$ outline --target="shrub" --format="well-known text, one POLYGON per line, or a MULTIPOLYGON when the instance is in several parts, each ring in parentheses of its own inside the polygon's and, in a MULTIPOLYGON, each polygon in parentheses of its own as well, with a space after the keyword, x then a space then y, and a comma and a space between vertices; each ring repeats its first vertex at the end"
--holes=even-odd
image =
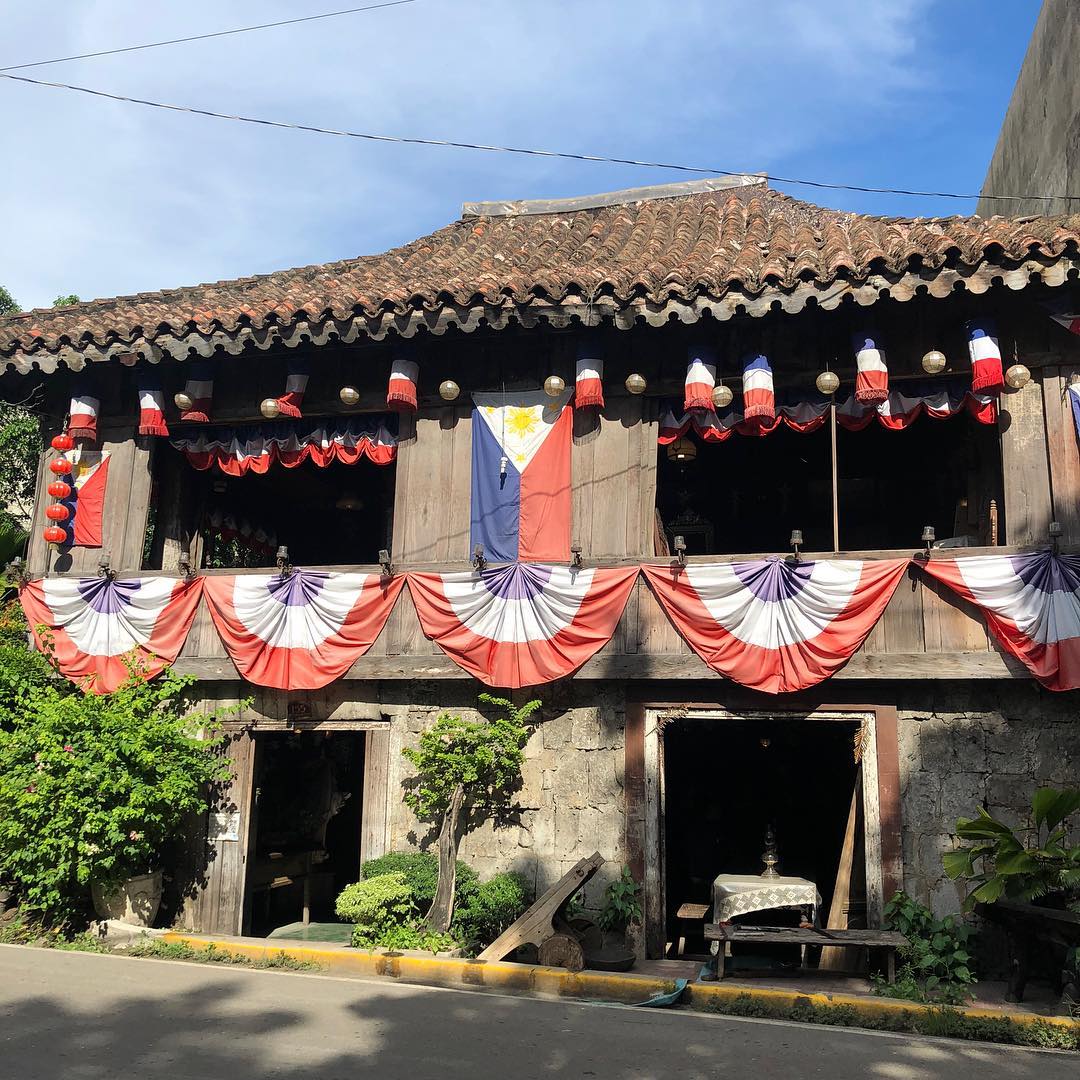
MULTIPOLYGON (((421 915, 425 915, 434 897, 438 878, 438 860, 435 855, 424 852, 411 851, 407 852, 392 852, 363 863, 361 867, 361 878, 365 880, 389 873, 399 873, 403 875, 410 889, 414 901, 421 915)), ((473 887, 478 881, 476 873, 463 862, 459 860, 456 865, 456 882, 459 896, 473 887)))
POLYGON ((494 940, 524 912, 532 901, 531 890, 525 878, 516 873, 508 872, 495 875, 486 882, 477 882, 467 889, 459 888, 452 931, 468 952, 479 951, 494 940))
POLYGON ((875 991, 882 995, 923 1002, 937 1001, 958 1004, 968 996, 966 988, 975 982, 968 943, 973 933, 972 929, 953 915, 938 919, 925 907, 903 892, 898 892, 885 908, 886 927, 900 931, 908 938, 909 943, 901 952, 903 964, 893 985, 876 979, 875 991))
POLYGON ((346 887, 336 900, 335 909, 339 919, 356 924, 353 936, 353 944, 363 947, 371 947, 377 945, 381 936, 390 930, 410 925, 418 913, 404 875, 399 872, 375 876, 346 887))
POLYGON ((354 931, 351 943, 354 947, 365 948, 380 947, 395 951, 410 950, 422 950, 434 953, 450 951, 458 948, 458 943, 452 935, 435 933, 428 930, 421 925, 412 924, 407 926, 393 927, 378 935, 378 939, 371 943, 358 927, 354 931))
POLYGON ((108 887, 132 875, 155 868, 164 845, 179 834, 192 814, 206 810, 208 784, 228 777, 228 765, 216 754, 220 741, 206 717, 187 715, 181 695, 191 681, 169 673, 149 683, 137 676, 111 695, 94 695, 73 691, 69 683, 47 677, 35 660, 28 663, 14 649, 0 649, 0 704, 0 877, 13 887, 25 910, 55 923, 70 922, 84 905, 91 881, 108 887), (203 740, 196 737, 201 727, 210 734, 203 740))
POLYGON ((609 884, 605 892, 605 902, 597 921, 601 929, 609 931, 625 931, 630 923, 641 923, 642 911, 639 898, 640 888, 632 876, 629 867, 624 866, 620 876, 609 884))

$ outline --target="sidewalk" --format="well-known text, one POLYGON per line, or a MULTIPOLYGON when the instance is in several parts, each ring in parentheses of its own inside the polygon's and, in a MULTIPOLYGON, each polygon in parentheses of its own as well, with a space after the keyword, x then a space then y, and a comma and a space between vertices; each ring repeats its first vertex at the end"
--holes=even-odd
MULTIPOLYGON (((829 1010, 845 1006, 855 1026, 890 1027, 913 1015, 941 1013, 942 1009, 873 995, 866 980, 842 976, 834 978, 816 974, 795 979, 729 978, 720 983, 694 982, 700 965, 683 961, 644 961, 638 970, 630 973, 582 972, 506 962, 486 962, 414 952, 363 951, 335 942, 295 942, 279 938, 212 937, 173 932, 163 935, 166 941, 183 941, 198 949, 209 946, 253 959, 267 959, 282 954, 317 965, 328 974, 363 977, 381 977, 422 985, 612 1002, 635 1006, 674 989, 677 978, 687 978, 688 984, 678 1004, 701 1011, 753 1013, 755 1006, 766 1012, 829 1010)), ((979 999, 955 1012, 968 1018, 1007 1021, 1020 1025, 1035 1023, 1049 1024, 1080 1033, 1080 1021, 1049 1015, 1049 1001, 1018 1005, 1003 1002, 1004 984, 981 984, 979 999)))

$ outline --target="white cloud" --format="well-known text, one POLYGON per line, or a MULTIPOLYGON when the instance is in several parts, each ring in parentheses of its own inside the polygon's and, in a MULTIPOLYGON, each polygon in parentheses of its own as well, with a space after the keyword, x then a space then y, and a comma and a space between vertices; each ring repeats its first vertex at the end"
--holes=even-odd
MULTIPOLYGON (((657 0, 548 0, 547 4, 422 0, 414 5, 212 41, 30 70, 25 73, 165 101, 333 127, 651 158, 738 169, 791 169, 824 147, 862 138, 867 126, 912 103, 917 27, 926 3, 700 1, 670 5, 657 0)), ((7 154, 0 175, 0 279, 24 305, 47 305, 57 293, 77 292, 85 298, 190 284, 382 250, 451 221, 465 199, 554 196, 661 182, 678 174, 429 148, 391 146, 283 132, 142 108, 1 81, 7 154)), ((292 1, 223 5, 203 0, 168 7, 126 0, 99 0, 72 10, 8 14, 3 64, 296 15, 292 1)), ((304 7, 313 14, 332 5, 311 0, 304 7)))

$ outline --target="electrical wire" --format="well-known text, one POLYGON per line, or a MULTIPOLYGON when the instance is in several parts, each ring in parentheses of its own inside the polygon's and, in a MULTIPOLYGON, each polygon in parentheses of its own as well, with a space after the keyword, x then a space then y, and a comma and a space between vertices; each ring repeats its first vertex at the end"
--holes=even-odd
POLYGON ((0 72, 4 72, 57 64, 79 60, 120 54, 228 36, 320 20, 414 3, 419 0, 388 0, 380 3, 308 16, 196 35, 57 58, 0 67, 0 72))
MULTIPOLYGON (((450 148, 607 164, 612 164, 716 176, 744 176, 748 172, 674 163, 471 142, 374 134, 230 114, 201 108, 153 101, 71 84, 41 80, 0 71, 0 78, 45 87, 68 90, 115 101, 175 112, 274 128, 384 143, 450 148)), ((772 183, 832 190, 959 200, 1032 201, 1080 200, 1080 194, 1067 195, 964 193, 843 184, 766 174, 772 183)))

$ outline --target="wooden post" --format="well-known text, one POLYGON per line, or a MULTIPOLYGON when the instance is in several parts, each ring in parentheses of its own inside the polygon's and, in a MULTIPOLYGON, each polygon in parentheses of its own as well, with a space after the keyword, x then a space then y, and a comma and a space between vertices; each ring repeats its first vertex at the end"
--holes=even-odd
POLYGON ((437 890, 426 919, 427 923, 433 931, 443 933, 449 930, 453 912, 455 889, 458 820, 463 800, 463 788, 459 784, 455 789, 444 817, 439 839, 439 872, 437 890))
POLYGON ((833 553, 839 553, 838 495, 838 465, 836 409, 835 398, 830 403, 831 464, 832 494, 832 527, 833 553))

